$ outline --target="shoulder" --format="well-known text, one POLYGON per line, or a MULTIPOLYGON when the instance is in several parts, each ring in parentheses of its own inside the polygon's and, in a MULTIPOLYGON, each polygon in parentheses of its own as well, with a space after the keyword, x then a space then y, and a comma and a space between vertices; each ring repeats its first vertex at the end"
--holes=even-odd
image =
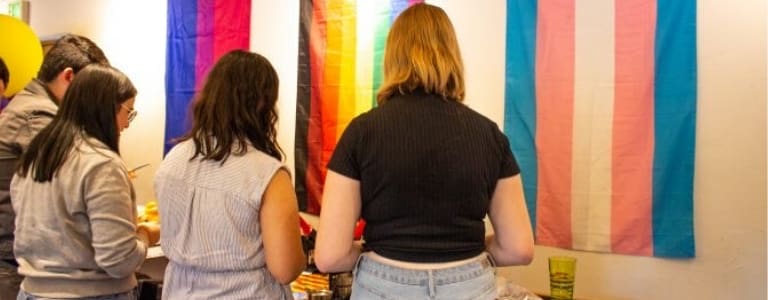
POLYGON ((195 155, 195 147, 194 142, 190 139, 179 142, 173 146, 165 155, 161 161, 156 171, 155 180, 168 176, 177 177, 185 170, 187 166, 195 162, 189 160, 195 155))
POLYGON ((248 164, 252 164, 256 167, 263 167, 266 173, 270 176, 280 168, 284 166, 283 162, 259 150, 249 146, 249 148, 245 155, 242 157, 248 164))
POLYGON ((373 108, 354 117, 346 127, 355 126, 365 126, 369 125, 372 119, 380 116, 384 113, 381 107, 373 107, 373 108))
POLYGON ((91 137, 83 136, 75 140, 73 155, 78 157, 83 165, 82 167, 90 167, 109 166, 124 170, 125 168, 122 158, 103 143, 97 139, 91 137))
MULTIPOLYGON (((244 155, 238 156, 230 156, 223 168, 235 178, 242 178, 242 188, 249 196, 256 201, 260 201, 262 195, 280 169, 288 170, 287 166, 281 161, 249 145, 248 151, 244 155)), ((290 177, 291 173, 286 173, 290 177)))
POLYGON ((122 182, 126 181, 128 177, 127 169, 121 157, 115 152, 110 149, 100 141, 94 138, 83 136, 75 139, 73 147, 67 159, 59 171, 59 174, 65 174, 69 181, 108 182, 113 182, 116 180, 122 182), (80 178, 78 181, 73 178, 80 178))
POLYGON ((499 130, 498 124, 486 116, 476 111, 467 105, 461 102, 457 102, 451 101, 451 106, 452 104, 462 117, 469 121, 474 122, 476 126, 486 127, 484 128, 499 130))
MULTIPOLYGON (((238 163, 236 167, 246 165, 249 173, 253 175, 252 180, 259 182, 269 183, 275 175, 280 169, 289 170, 287 166, 281 161, 261 151, 249 146, 248 152, 241 158, 246 161, 242 163, 238 163)), ((288 173, 289 177, 292 174, 288 173)), ((242 166, 240 169, 243 170, 242 166)))
POLYGON ((26 123, 30 123, 34 120, 47 120, 45 124, 54 118, 57 112, 58 108, 52 101, 45 99, 40 99, 28 98, 16 96, 3 110, 3 112, 0 116, 0 126, 5 127, 15 123, 21 126, 26 123))
POLYGON ((11 112, 18 115, 27 115, 34 114, 47 115, 52 117, 56 114, 58 107, 47 95, 46 93, 39 93, 37 88, 33 89, 25 89, 18 93, 2 112, 11 112))
POLYGON ((187 139, 178 143, 172 147, 168 153, 167 152, 163 160, 164 162, 169 161, 170 162, 176 160, 189 160, 195 152, 195 147, 194 143, 191 139, 187 139))

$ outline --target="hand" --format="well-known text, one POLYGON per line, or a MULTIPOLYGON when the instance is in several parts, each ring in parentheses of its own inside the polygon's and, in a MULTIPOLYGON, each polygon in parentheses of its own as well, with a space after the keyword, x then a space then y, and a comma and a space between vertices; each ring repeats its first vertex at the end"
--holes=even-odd
POLYGON ((129 178, 133 180, 133 179, 137 178, 136 170, 137 171, 141 169, 150 165, 149 163, 145 163, 130 170, 128 170, 128 174, 129 178))
POLYGON ((148 245, 146 246, 151 246, 157 244, 160 238, 160 225, 156 223, 152 222, 142 222, 137 225, 137 233, 138 237, 148 245))

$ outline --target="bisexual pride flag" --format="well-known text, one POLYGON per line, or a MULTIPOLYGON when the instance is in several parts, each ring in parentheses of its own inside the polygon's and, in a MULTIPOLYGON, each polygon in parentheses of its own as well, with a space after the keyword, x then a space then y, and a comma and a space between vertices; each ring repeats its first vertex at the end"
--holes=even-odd
POLYGON ((693 224, 693 188, 697 89, 696 0, 545 0, 507 0, 505 130, 521 168, 526 200, 535 230, 536 244, 572 249, 646 256, 689 258, 695 255, 693 224))
POLYGON ((174 145, 172 140, 186 133, 190 126, 189 104, 196 92, 200 90, 207 73, 219 57, 234 49, 248 49, 250 34, 251 0, 168 0, 167 58, 166 63, 166 117, 164 154, 168 152, 174 145))
POLYGON ((381 83, 384 46, 391 23, 404 9, 423 0, 362 0, 358 1, 342 0, 300 0, 300 19, 295 147, 295 186, 301 210, 310 213, 319 214, 327 164, 338 140, 351 119, 375 106, 376 91, 381 83))

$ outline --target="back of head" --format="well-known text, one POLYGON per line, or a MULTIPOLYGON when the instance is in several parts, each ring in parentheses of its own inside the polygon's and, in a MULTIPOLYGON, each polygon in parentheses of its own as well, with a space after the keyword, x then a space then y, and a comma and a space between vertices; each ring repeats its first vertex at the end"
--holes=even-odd
POLYGON ((404 94, 418 89, 422 89, 429 93, 437 94, 448 100, 462 101, 465 94, 463 64, 454 28, 446 13, 439 7, 423 3, 414 5, 403 11, 392 24, 388 37, 383 61, 384 78, 377 96, 378 103, 382 103, 395 94, 404 94))
POLYGON ((116 122, 116 116, 124 102, 136 96, 137 92, 134 86, 127 76, 118 70, 106 65, 93 64, 83 68, 73 80, 65 95, 58 112, 50 124, 39 133, 31 142, 29 148, 22 157, 19 167, 19 173, 25 176, 32 167, 35 180, 40 181, 49 181, 63 163, 74 144, 75 138, 83 133, 102 142, 114 152, 119 153, 118 141, 119 131, 116 122))
MULTIPOLYGON (((10 80, 9 75, 10 77, 9 71, 3 59, 0 56, 0 81, 2 81, 4 85, 4 87, 8 88, 9 78, 10 80)), ((2 93, 0 93, 0 97, 2 97, 2 93)))
POLYGON ((183 139, 193 138, 197 150, 195 156, 200 155, 205 159, 224 162, 233 151, 236 155, 244 153, 248 144, 277 159, 282 159, 282 151, 276 141, 276 126, 277 118, 276 103, 278 96, 279 81, 278 76, 268 59, 258 54, 240 50, 234 50, 221 57, 209 73, 204 86, 194 103, 193 112, 194 121, 192 129, 183 139))
POLYGON ((86 66, 94 63, 108 65, 109 62, 103 52, 94 42, 87 38, 82 36, 70 34, 66 34, 58 39, 45 55, 43 62, 37 76, 38 79, 44 82, 49 82, 55 79, 57 75, 67 68, 72 68, 75 73, 77 73, 86 66))

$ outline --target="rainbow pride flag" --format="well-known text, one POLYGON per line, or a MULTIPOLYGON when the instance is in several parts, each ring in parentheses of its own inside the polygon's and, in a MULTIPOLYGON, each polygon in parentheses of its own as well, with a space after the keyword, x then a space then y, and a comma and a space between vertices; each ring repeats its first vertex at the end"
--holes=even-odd
POLYGON ((318 214, 326 171, 326 167, 338 139, 352 118, 376 106, 375 95, 382 79, 383 51, 390 25, 396 16, 406 8, 423 0, 359 1, 341 0, 300 0, 300 21, 295 149, 295 185, 301 211, 318 214))
POLYGON ((199 91, 207 73, 219 57, 234 49, 249 49, 250 34, 251 0, 168 0, 168 20, 166 74, 166 117, 164 154, 174 146, 172 140, 186 133, 191 124, 188 113, 189 103, 197 91, 199 91))
POLYGON ((527 204, 535 230, 536 244, 563 248, 646 256, 689 258, 695 256, 693 221, 693 188, 697 89, 696 0, 604 0, 586 1, 564 0, 507 0, 507 26, 505 130, 521 167, 527 204))

